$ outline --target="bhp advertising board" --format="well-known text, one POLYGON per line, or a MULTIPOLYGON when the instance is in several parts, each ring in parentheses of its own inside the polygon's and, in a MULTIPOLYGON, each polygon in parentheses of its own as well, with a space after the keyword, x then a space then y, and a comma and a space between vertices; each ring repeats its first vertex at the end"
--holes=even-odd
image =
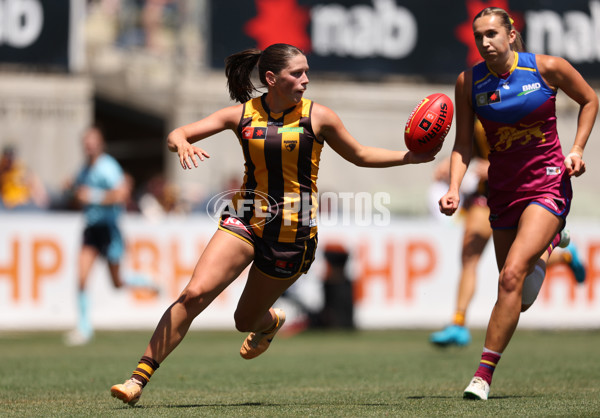
MULTIPOLYGON (((459 269, 459 254, 462 231, 460 224, 444 223, 434 220, 391 219, 389 226, 322 226, 319 233, 319 249, 313 268, 294 285, 293 290, 316 310, 322 298, 320 283, 325 271, 322 249, 328 244, 342 244, 351 253, 347 272, 354 284, 356 323, 361 328, 390 328, 437 327, 446 322, 453 310, 459 269)), ((83 223, 80 217, 70 214, 17 215, 4 214, 0 219, 0 330, 66 329, 75 325, 76 265, 83 223)), ((151 274, 162 291, 157 295, 138 290, 113 290, 104 262, 95 265, 89 285, 92 319, 98 329, 153 328, 167 306, 171 304, 189 279, 199 255, 216 229, 214 222, 208 217, 171 218, 155 224, 140 216, 127 216, 122 224, 127 244, 127 253, 124 263, 124 270, 142 270, 151 274)), ((588 269, 586 283, 577 286, 569 269, 561 265, 550 269, 535 306, 522 316, 520 326, 551 328, 556 327, 581 328, 598 327, 600 323, 600 224, 572 223, 569 227, 588 269)), ((496 297, 497 273, 492 245, 486 249, 479 270, 478 287, 467 320, 473 326, 485 326, 496 297)), ((246 271, 192 324, 196 328, 216 328, 233 329, 233 316, 246 276, 246 271)))

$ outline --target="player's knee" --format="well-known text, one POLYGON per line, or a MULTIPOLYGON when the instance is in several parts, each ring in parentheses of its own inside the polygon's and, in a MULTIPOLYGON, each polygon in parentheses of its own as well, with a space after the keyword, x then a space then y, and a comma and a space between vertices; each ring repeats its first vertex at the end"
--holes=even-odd
POLYGON ((499 290, 504 293, 513 293, 517 291, 519 287, 520 279, 518 270, 516 268, 506 265, 505 265, 501 272, 499 282, 499 290))

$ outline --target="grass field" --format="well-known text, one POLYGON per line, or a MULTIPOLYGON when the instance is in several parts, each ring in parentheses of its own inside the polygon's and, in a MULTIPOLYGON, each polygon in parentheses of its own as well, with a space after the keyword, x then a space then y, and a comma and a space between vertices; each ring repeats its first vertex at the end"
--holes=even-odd
POLYGON ((427 344, 428 331, 397 330, 347 333, 339 332, 305 332, 292 337, 278 336, 267 354, 250 361, 241 359, 238 350, 244 336, 234 332, 193 331, 163 364, 146 388, 138 406, 132 409, 110 396, 109 387, 129 377, 149 338, 150 332, 121 333, 100 331, 92 344, 82 347, 64 347, 60 333, 0 333, 0 416, 78 416, 269 416, 273 417, 316 416, 600 416, 600 331, 559 332, 518 330, 496 371, 490 399, 486 402, 462 400, 462 391, 470 380, 479 360, 483 331, 474 331, 474 344, 466 348, 438 349, 427 344))

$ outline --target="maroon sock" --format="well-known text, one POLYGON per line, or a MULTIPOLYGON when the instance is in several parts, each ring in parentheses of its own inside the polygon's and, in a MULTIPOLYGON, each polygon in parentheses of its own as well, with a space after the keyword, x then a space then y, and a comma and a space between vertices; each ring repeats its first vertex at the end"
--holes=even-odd
POLYGON ((550 245, 547 249, 547 251, 549 255, 552 253, 553 249, 557 247, 559 244, 561 240, 561 236, 560 233, 555 236, 550 245))
POLYGON ((474 376, 483 378, 487 383, 491 385, 492 379, 493 374, 497 364, 500 359, 501 355, 487 351, 484 351, 482 354, 480 363, 478 368, 474 376))

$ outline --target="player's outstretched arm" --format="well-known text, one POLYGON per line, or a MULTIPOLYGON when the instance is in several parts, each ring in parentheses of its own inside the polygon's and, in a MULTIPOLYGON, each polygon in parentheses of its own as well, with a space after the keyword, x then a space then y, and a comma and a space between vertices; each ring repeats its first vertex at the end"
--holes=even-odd
POLYGON ((430 152, 426 153, 418 154, 408 151, 392 150, 376 147, 366 146, 358 142, 347 130, 338 115, 330 109, 324 106, 314 103, 313 108, 313 127, 317 136, 322 140, 328 143, 336 153, 348 161, 358 166, 365 167, 389 167, 408 164, 417 164, 431 161, 435 159, 435 155, 441 149, 441 145, 430 152))
POLYGON ((201 162, 206 158, 210 158, 210 155, 202 149, 191 144, 227 129, 234 130, 241 119, 242 105, 236 105, 224 108, 198 121, 174 129, 167 137, 167 145, 169 150, 178 153, 181 166, 185 169, 198 167, 197 157, 201 162))

